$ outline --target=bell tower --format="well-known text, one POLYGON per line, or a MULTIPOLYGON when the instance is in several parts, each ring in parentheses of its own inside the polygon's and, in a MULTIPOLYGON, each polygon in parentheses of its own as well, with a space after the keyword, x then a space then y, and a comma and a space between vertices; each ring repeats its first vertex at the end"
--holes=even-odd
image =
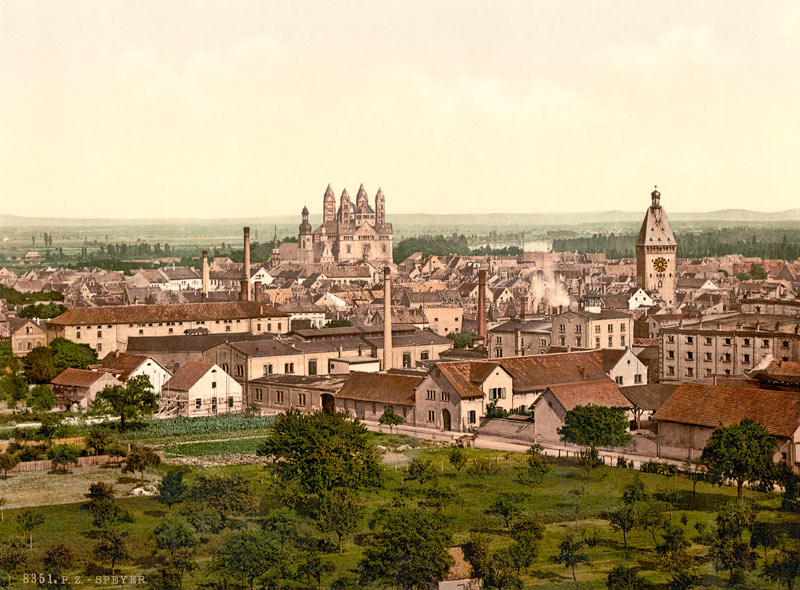
POLYGON ((651 205, 647 211, 636 242, 636 260, 637 264, 636 279, 637 285, 649 293, 669 309, 674 309, 676 302, 677 262, 677 242, 671 228, 665 211, 660 202, 661 194, 656 187, 651 194, 651 205))

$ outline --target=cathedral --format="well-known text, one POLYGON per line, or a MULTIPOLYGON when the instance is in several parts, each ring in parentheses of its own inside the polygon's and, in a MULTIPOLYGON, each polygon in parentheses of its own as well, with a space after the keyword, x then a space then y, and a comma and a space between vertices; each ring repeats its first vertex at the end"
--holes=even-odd
POLYGON ((665 211, 660 203, 661 193, 656 189, 651 194, 651 205, 646 214, 636 242, 636 278, 637 286, 643 289, 669 309, 674 309, 676 301, 677 269, 677 242, 671 228, 665 211))
POLYGON ((346 189, 341 194, 338 210, 334 193, 329 184, 323 198, 323 222, 317 229, 312 231, 307 206, 302 209, 302 221, 299 227, 299 239, 296 260, 311 263, 351 263, 368 262, 382 265, 392 263, 392 226, 385 220, 385 197, 381 189, 376 192, 374 210, 370 203, 363 183, 358 190, 354 206, 346 189))

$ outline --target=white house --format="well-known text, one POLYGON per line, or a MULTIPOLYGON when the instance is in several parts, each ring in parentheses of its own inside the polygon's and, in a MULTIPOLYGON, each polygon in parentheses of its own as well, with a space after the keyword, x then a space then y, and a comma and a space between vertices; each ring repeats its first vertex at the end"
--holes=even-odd
POLYGON ((185 364, 165 383, 161 393, 159 417, 180 416, 191 417, 243 412, 244 408, 243 403, 243 388, 237 381, 216 364, 201 362, 190 362, 185 364))
POLYGON ((102 359, 101 363, 92 368, 110 373, 123 383, 127 383, 131 378, 142 375, 147 376, 156 394, 160 394, 164 385, 172 376, 170 372, 149 356, 125 353, 116 351, 107 355, 102 359))
POLYGON ((619 387, 638 385, 642 385, 647 383, 647 367, 633 352, 629 347, 625 349, 602 349, 599 351, 602 357, 603 367, 605 372, 619 387))
POLYGON ((629 310, 636 310, 642 308, 651 308, 654 304, 654 300, 641 288, 631 289, 628 299, 628 306, 629 310))

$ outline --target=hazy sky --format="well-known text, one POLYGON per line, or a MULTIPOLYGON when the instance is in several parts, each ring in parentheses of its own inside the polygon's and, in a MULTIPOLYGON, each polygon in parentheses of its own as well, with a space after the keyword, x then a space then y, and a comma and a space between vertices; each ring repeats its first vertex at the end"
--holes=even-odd
POLYGON ((299 1, 63 1, 2 0, 0 10, 0 213, 62 216, 233 217, 296 213, 307 203, 313 214, 321 213, 323 191, 330 181, 337 195, 346 187, 353 198, 362 181, 372 198, 380 185, 387 196, 387 213, 513 212, 645 209, 653 184, 658 184, 668 211, 702 211, 728 207, 777 210, 800 206, 800 2, 593 1, 299 1))

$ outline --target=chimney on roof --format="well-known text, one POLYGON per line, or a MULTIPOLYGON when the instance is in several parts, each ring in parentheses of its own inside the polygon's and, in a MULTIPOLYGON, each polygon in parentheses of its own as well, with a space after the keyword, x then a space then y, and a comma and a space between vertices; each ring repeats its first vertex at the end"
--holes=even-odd
POLYGON ((528 296, 522 296, 520 300, 520 306, 519 315, 520 321, 526 321, 526 316, 528 300, 528 296))
POLYGON ((243 227, 244 253, 244 258, 242 279, 241 286, 241 292, 240 296, 243 301, 252 301, 252 291, 250 287, 250 227, 243 227))
POLYGON ((481 269, 478 273, 478 327, 479 335, 483 340, 484 346, 488 348, 486 329, 486 269, 481 269))
POLYGON ((209 289, 210 276, 208 251, 204 250, 202 253, 202 300, 206 301, 208 297, 209 289))
POLYGON ((389 371, 392 367, 392 330, 391 307, 391 280, 390 269, 387 265, 383 270, 384 276, 384 348, 383 354, 384 356, 384 370, 389 371))

